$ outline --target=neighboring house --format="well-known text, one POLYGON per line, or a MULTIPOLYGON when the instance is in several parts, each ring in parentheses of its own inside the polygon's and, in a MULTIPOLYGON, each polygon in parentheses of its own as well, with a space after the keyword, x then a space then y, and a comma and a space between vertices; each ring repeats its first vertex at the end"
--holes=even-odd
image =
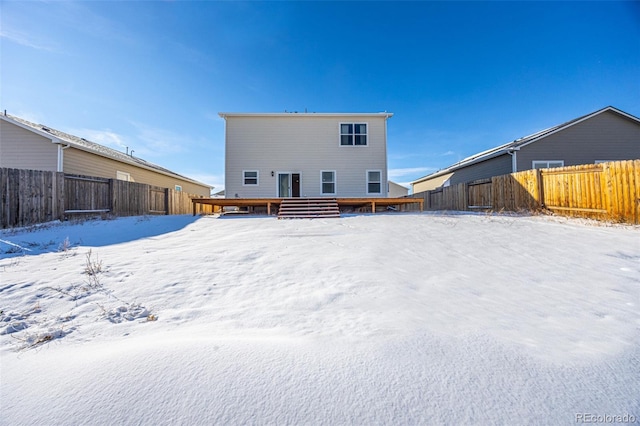
POLYGON ((407 196, 410 189, 406 187, 396 183, 392 181, 388 181, 388 196, 391 198, 398 198, 407 196))
POLYGON ((387 197, 387 152, 386 148, 387 120, 393 114, 385 112, 381 113, 219 113, 226 120, 225 139, 225 198, 350 197, 387 197))
POLYGON ((414 194, 444 186, 467 182, 531 169, 557 167, 621 160, 640 159, 640 119, 610 106, 567 122, 469 157, 447 168, 411 182, 414 194))
POLYGON ((0 167, 4 168, 27 169, 63 172, 67 174, 84 175, 143 183, 172 189, 206 197, 210 196, 211 186, 183 176, 134 156, 126 154, 82 138, 59 131, 43 125, 33 123, 6 113, 0 116, 0 167))

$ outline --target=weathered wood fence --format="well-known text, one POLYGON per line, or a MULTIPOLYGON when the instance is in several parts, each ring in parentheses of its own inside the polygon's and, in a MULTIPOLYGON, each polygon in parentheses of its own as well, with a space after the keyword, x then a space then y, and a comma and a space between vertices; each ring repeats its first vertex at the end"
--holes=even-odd
MULTIPOLYGON (((191 199, 198 196, 166 188, 132 182, 88 176, 71 175, 55 172, 1 168, 0 173, 1 198, 0 203, 0 228, 24 226, 56 220, 61 220, 81 216, 107 214, 117 216, 129 216, 153 214, 173 215, 178 214, 192 214, 193 206, 191 199)), ((212 206, 203 205, 199 207, 198 213, 211 213, 212 206)))
POLYGON ((560 215, 590 217, 603 220, 640 224, 640 160, 631 160, 547 169, 530 170, 437 189, 411 195, 416 198, 424 198, 424 210, 501 211, 537 211, 546 209, 560 215))

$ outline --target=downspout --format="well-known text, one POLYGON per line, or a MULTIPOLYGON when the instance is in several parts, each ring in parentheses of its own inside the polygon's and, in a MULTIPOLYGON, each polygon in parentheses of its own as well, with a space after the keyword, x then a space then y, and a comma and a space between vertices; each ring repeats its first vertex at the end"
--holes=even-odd
POLYGON ((58 147, 57 166, 57 172, 63 172, 63 164, 64 152, 62 152, 71 146, 72 145, 69 145, 63 146, 62 143, 58 143, 58 147))
POLYGON ((511 155, 512 159, 512 172, 510 173, 516 173, 517 171, 517 155, 516 151, 519 151, 519 147, 517 148, 513 148, 507 151, 508 154, 511 155))

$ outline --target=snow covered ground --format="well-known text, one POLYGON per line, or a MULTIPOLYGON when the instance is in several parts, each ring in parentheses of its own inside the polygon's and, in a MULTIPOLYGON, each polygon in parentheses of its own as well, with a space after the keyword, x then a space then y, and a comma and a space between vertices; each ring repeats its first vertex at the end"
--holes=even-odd
POLYGON ((640 228, 558 218, 473 214, 393 213, 320 220, 277 220, 272 217, 223 217, 159 216, 59 224, 0 233, 0 425, 176 424, 192 425, 289 424, 394 424, 575 424, 587 419, 640 422, 640 228))

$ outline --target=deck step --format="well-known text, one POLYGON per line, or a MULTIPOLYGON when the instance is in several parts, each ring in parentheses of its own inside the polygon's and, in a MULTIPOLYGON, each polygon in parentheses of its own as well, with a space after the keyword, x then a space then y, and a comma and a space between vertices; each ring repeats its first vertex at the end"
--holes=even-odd
POLYGON ((290 198, 282 200, 279 208, 278 219, 285 218, 340 218, 340 211, 336 199, 320 198, 290 198))

